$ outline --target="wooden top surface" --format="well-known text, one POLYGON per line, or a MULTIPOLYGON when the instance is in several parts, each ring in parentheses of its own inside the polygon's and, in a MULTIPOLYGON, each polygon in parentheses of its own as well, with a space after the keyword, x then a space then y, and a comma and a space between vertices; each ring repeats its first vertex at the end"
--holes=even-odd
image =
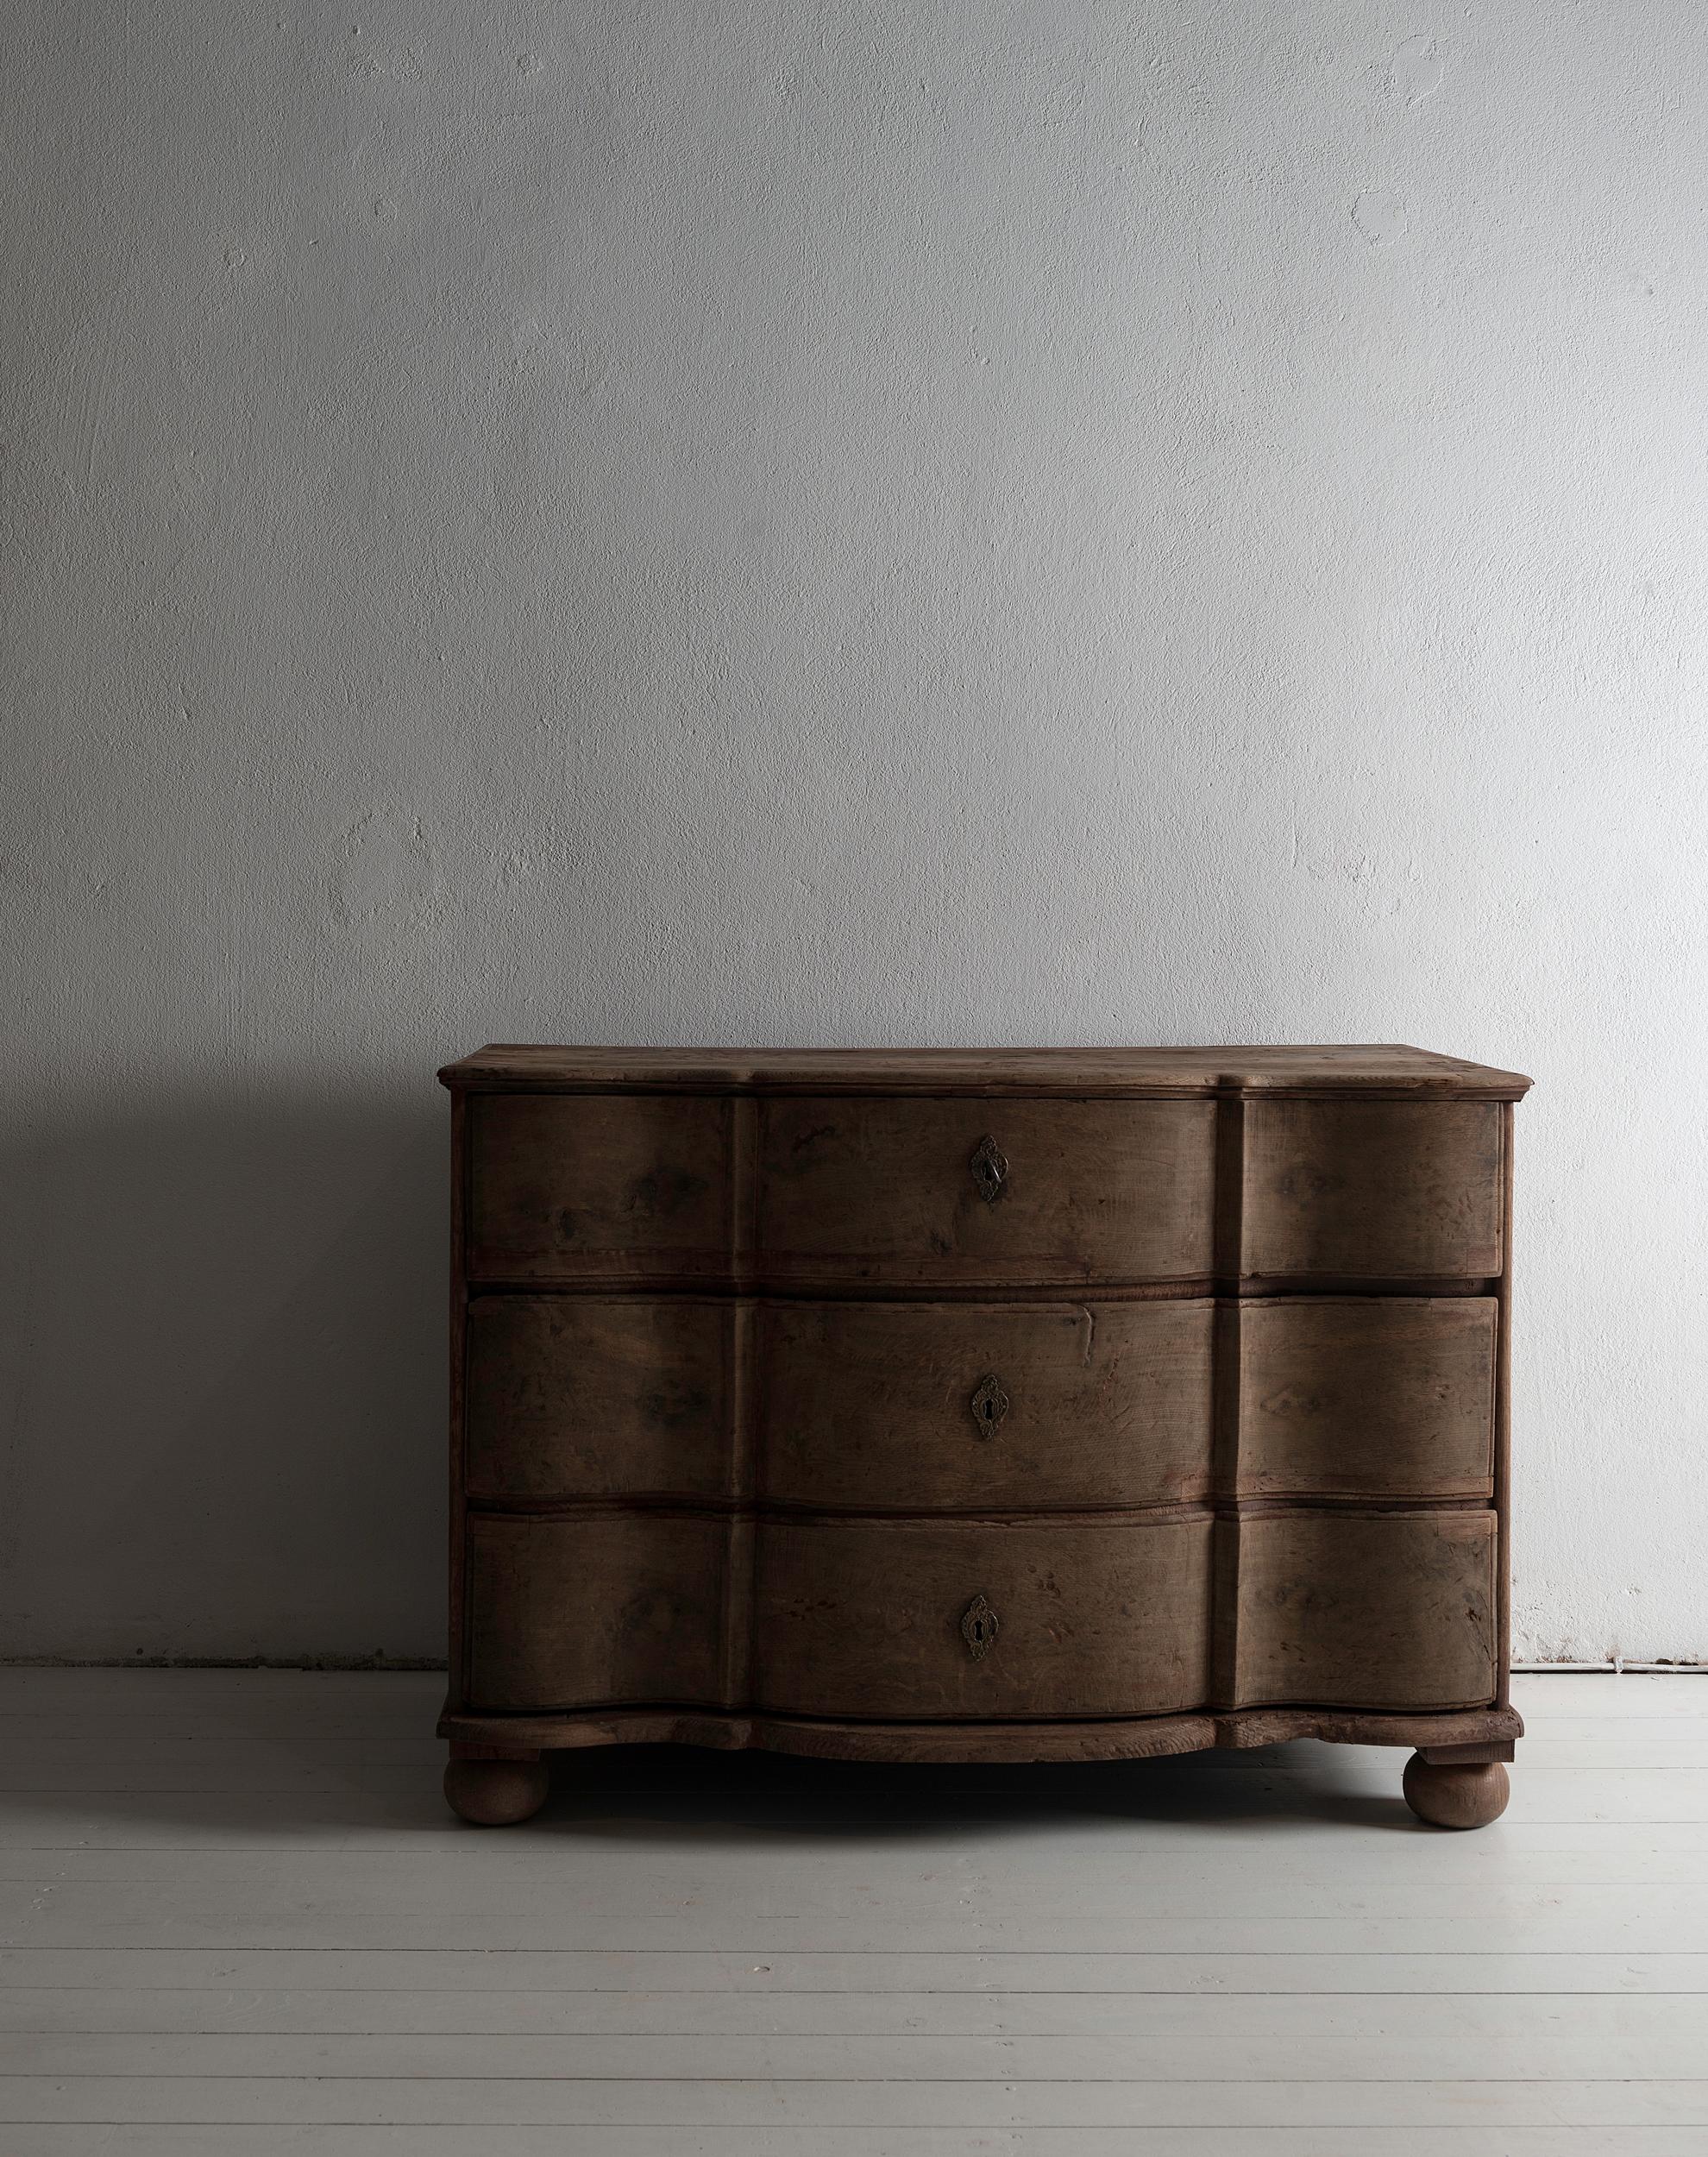
POLYGON ((654 1048, 493 1044, 440 1070, 447 1086, 490 1091, 709 1092, 953 1095, 1039 1094, 1137 1096, 1243 1092, 1349 1093, 1516 1100, 1532 1083, 1522 1075, 1402 1045, 1127 1047, 813 1049, 654 1048))

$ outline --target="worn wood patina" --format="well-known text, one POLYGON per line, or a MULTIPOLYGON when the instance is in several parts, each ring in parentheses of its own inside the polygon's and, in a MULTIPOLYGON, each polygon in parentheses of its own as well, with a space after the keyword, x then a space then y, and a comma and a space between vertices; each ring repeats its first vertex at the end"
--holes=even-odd
POLYGON ((525 1817, 544 1795, 543 1753, 652 1738, 873 1758, 987 1761, 1132 1757, 1305 1735, 1417 1748, 1404 1792, 1421 1818, 1464 1827, 1498 1814, 1519 1721, 1506 1697, 1507 1348, 1512 1109, 1528 1079, 1412 1048, 713 1052, 490 1047, 442 1072, 454 1100, 452 1683, 441 1733, 452 1742, 451 1804, 482 1823, 525 1817))

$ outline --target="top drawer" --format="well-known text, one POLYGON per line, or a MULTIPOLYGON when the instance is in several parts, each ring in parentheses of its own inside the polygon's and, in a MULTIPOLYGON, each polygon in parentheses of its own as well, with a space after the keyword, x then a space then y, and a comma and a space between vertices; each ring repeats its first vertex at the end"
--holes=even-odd
POLYGON ((1211 1271, 1215 1104, 1208 1100, 1103 1101, 794 1098, 520 1094, 478 1096, 468 1101, 468 1273, 475 1280, 719 1283, 753 1276, 787 1286, 1064 1285, 1194 1279, 1211 1271))
POLYGON ((728 1097, 519 1094, 473 1097, 468 1104, 468 1273, 474 1280, 721 1282, 732 1273, 733 1202, 732 1104, 728 1097))
POLYGON ((782 1286, 886 1283, 906 1286, 1066 1284, 1184 1280, 1212 1271, 1215 1104, 1203 1100, 1129 1101, 771 1099, 760 1104, 757 1236, 766 1277, 782 1286))
POLYGON ((1502 1271, 1503 1110, 1497 1103, 1275 1100, 1248 1101, 1244 1107, 1242 1232, 1239 1272, 1247 1279, 1472 1279, 1493 1277, 1502 1271))
POLYGON ((1500 1271, 1501 1110, 1496 1104, 1142 1099, 674 1096, 522 1093, 468 1099, 468 1273, 474 1281, 719 1287, 741 1283, 807 1292, 1054 1288, 1198 1282, 1223 1272, 1253 1280, 1479 1278, 1500 1271))

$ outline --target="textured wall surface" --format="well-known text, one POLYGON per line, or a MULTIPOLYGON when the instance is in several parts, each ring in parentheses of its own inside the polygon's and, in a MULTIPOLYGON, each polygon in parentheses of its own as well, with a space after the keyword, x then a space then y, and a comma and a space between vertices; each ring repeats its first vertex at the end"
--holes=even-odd
POLYGON ((1705 662, 1708 660, 1708 10, 1689 0, 1227 1, 707 0, 16 2, 9 9, 0 208, 6 1009, 0 1644, 16 1654, 435 1655, 442 1633, 443 1110, 432 1068, 488 1038, 719 1043, 1407 1040, 1534 1072, 1522 1121, 1516 1606, 1523 1653, 1583 1659, 1708 1654, 1705 1343, 1705 662))

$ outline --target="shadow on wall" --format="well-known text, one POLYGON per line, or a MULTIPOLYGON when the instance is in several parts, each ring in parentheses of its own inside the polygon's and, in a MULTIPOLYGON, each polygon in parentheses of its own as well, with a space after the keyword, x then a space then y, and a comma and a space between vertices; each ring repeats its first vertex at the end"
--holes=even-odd
POLYGON ((60 1114, 25 1140, 15 1123, 3 1170, 13 1199, 3 1395, 11 1407, 0 1462, 0 1652, 16 1657, 439 1659, 443 1651, 446 1114, 443 1095, 400 1087, 395 1097, 317 1101, 262 1093, 185 1100, 123 1116, 60 1114))

